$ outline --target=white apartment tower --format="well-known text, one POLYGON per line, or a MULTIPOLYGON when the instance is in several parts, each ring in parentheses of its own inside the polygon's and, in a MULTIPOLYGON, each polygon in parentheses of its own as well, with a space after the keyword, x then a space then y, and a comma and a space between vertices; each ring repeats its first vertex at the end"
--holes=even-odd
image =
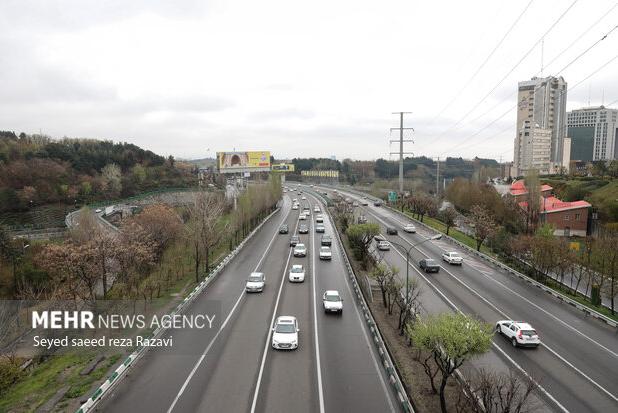
POLYGON ((577 138, 590 138, 587 140, 581 139, 574 143, 578 147, 583 147, 590 142, 592 149, 592 161, 618 159, 618 109, 612 109, 600 106, 574 110, 568 113, 568 127, 569 133, 577 136, 577 138))
POLYGON ((547 174, 552 173, 552 168, 550 159, 551 155, 551 149, 552 129, 542 128, 537 124, 533 125, 530 121, 525 120, 519 132, 516 140, 515 153, 515 157, 518 161, 518 170, 517 175, 525 175, 531 169, 537 170, 539 174, 547 174))
POLYGON ((544 141, 546 132, 541 130, 551 130, 549 162, 549 172, 564 165, 569 160, 563 160, 563 154, 565 153, 564 140, 567 134, 566 110, 567 84, 563 78, 550 76, 545 78, 539 78, 535 77, 528 81, 518 82, 518 98, 517 119, 514 158, 514 166, 519 176, 526 170, 531 169, 530 157, 520 158, 520 155, 531 152, 524 148, 528 141, 537 142, 533 139, 520 141, 520 134, 528 122, 529 133, 534 132, 534 136, 542 136, 544 141))

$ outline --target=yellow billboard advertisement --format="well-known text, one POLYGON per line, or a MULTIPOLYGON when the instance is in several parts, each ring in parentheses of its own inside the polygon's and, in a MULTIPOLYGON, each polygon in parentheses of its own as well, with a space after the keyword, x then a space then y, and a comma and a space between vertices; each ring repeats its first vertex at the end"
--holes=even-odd
POLYGON ((219 172, 224 173, 257 172, 262 171, 270 171, 271 167, 269 151, 236 151, 232 152, 217 152, 217 157, 219 172))

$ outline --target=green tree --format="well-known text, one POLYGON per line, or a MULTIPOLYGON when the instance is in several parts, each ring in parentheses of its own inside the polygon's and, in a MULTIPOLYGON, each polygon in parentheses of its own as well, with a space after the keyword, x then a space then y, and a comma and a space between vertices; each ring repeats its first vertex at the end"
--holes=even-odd
POLYGON ((367 223, 365 224, 355 224, 349 226, 346 232, 350 245, 354 253, 356 259, 362 262, 365 268, 369 257, 369 247, 374 237, 379 234, 379 225, 374 223, 367 223))
POLYGON ((449 229, 455 225, 455 221, 457 217, 457 213, 455 209, 450 206, 441 211, 440 216, 443 223, 445 224, 446 228, 446 235, 449 235, 449 229))
MULTIPOLYGON (((464 362, 489 350, 492 342, 493 336, 492 325, 484 323, 464 314, 444 313, 436 316, 431 316, 410 326, 409 331, 415 345, 431 353, 433 359, 441 373, 441 380, 439 390, 441 409, 443 413, 447 413, 445 391, 448 380, 453 374, 464 362)), ((432 383, 434 379, 430 376, 432 383)))

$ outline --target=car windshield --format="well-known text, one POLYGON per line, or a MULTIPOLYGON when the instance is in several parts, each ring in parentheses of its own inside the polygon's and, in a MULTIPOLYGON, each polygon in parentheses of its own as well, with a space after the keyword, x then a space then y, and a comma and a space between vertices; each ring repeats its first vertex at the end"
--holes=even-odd
POLYGON ((261 276, 254 275, 250 275, 252 276, 249 276, 248 281, 253 282, 261 282, 262 280, 261 276))
POLYGON ((534 330, 522 330, 522 335, 527 336, 533 336, 537 335, 536 331, 534 330))
POLYGON ((435 261, 432 259, 428 259, 424 262, 426 262, 426 265, 435 265, 435 261))
POLYGON ((304 244, 297 244, 296 247, 296 249, 305 249, 305 248, 304 244))
POLYGON ((459 254, 455 252, 451 252, 450 255, 452 257, 458 258, 459 256, 459 254))
POLYGON ((321 250, 323 252, 330 252, 330 248, 326 247, 322 247, 321 250))
POLYGON ((341 301, 341 300, 339 295, 335 295, 328 294, 325 296, 325 300, 331 302, 336 302, 341 301))
POLYGON ((285 333, 283 334, 290 333, 295 333, 296 331, 295 326, 291 323, 280 324, 282 323, 278 324, 277 325, 275 329, 276 333, 285 333))
POLYGON ((301 267, 292 267, 292 268, 291 272, 296 273, 301 273, 303 272, 303 268, 301 267))
POLYGON ((324 236, 323 235, 322 240, 330 240, 330 236, 324 236))

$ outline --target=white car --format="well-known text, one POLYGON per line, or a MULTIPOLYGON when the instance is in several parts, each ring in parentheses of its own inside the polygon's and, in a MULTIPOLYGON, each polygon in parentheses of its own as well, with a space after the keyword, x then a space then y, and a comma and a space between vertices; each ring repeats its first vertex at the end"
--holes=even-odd
POLYGON ((306 200, 306 197, 304 196, 301 197, 302 200, 306 200))
POLYGON ((540 344, 540 339, 535 329, 529 324, 521 321, 505 320, 501 320, 496 323, 496 332, 504 336, 511 341, 513 347, 526 346, 538 347, 540 344))
POLYGON ((332 258, 332 252, 330 247, 326 246, 322 246, 320 249, 319 255, 319 259, 322 260, 331 260, 332 258))
POLYGON ((299 216, 299 220, 306 220, 307 218, 305 214, 304 213, 300 213, 299 216))
POLYGON ((442 259, 450 264, 457 265, 462 265, 463 261, 463 258, 459 253, 455 252, 444 252, 446 253, 442 254, 442 259))
POLYGON ((323 223, 324 221, 323 216, 324 215, 320 214, 316 216, 316 223, 323 223))
POLYGON ((412 224, 406 224, 403 228, 404 231, 408 233, 416 233, 416 227, 412 224))
POLYGON ((389 251, 390 249, 390 243, 386 241, 379 241, 377 244, 377 249, 383 251, 389 251))
POLYGON ((316 205, 314 208, 314 212, 318 213, 321 212, 320 207, 316 205))
POLYGON ((307 254, 307 250, 305 245, 301 243, 299 243, 294 247, 293 254, 296 257, 305 257, 307 254))
POLYGON ((259 272, 252 272, 249 276, 246 282, 246 292, 262 292, 264 288, 265 282, 265 277, 263 273, 259 272))
POLYGON ((299 205, 297 204, 293 204, 292 208, 293 210, 297 210, 299 209, 299 205))
POLYGON ((305 271, 303 265, 298 264, 294 264, 290 270, 289 275, 289 281, 292 282, 304 282, 305 276, 305 271))
POLYGON ((297 349, 299 341, 298 333, 300 331, 296 317, 290 316, 281 316, 278 317, 272 330, 272 340, 271 342, 273 349, 297 349))
POLYGON ((293 198, 292 202, 295 204, 298 204, 298 199, 297 198, 293 198))
POLYGON ((325 313, 332 312, 341 314, 343 309, 343 301, 341 297, 338 292, 339 291, 333 290, 327 290, 323 295, 323 305, 325 313))
POLYGON ((315 232, 318 233, 325 233, 325 228, 323 224, 317 224, 315 228, 315 232))

